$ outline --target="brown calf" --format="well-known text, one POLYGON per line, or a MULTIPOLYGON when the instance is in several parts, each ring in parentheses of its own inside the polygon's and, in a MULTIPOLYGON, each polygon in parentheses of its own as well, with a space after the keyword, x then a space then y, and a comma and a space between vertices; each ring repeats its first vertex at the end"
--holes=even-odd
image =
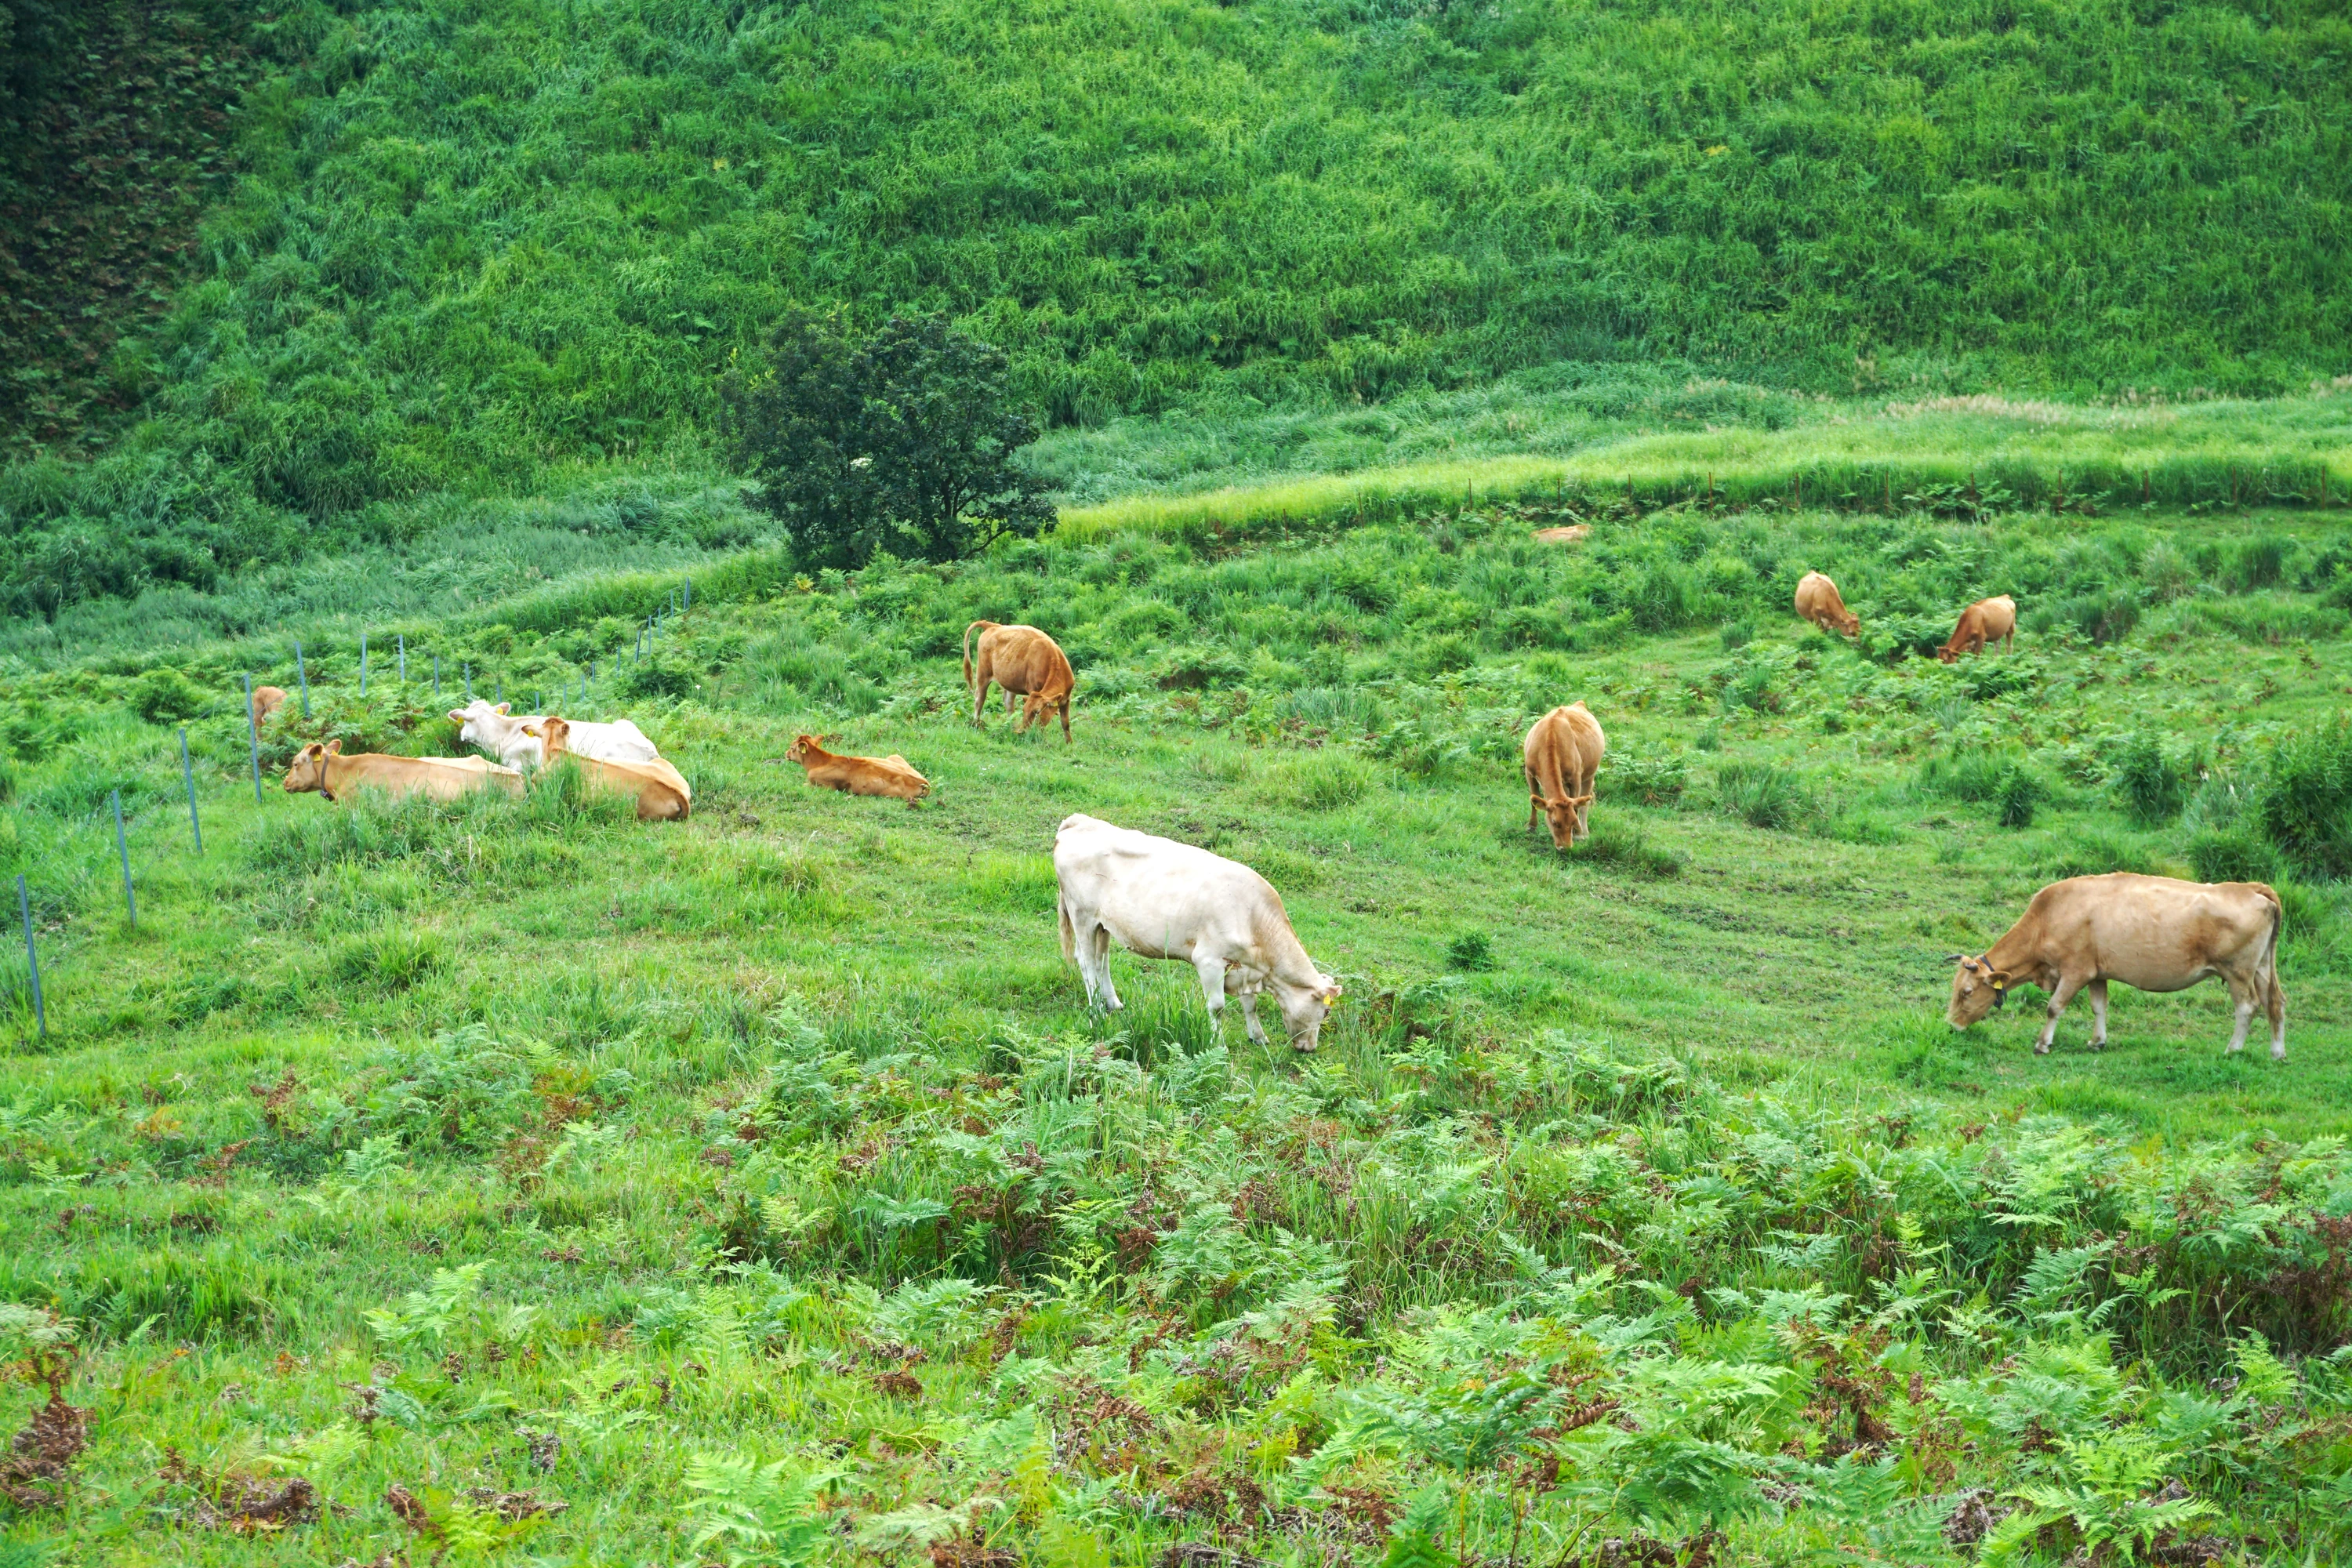
POLYGON ((341 740, 308 743, 295 755, 283 784, 288 793, 319 792, 331 803, 351 791, 364 787, 398 796, 419 794, 447 803, 475 790, 496 788, 519 796, 524 789, 520 773, 480 758, 413 758, 382 753, 341 754, 341 740))
POLYGON ((880 759, 834 754, 823 750, 816 737, 801 733, 786 753, 787 760, 805 767, 808 784, 849 794, 904 799, 910 808, 930 791, 929 782, 898 753, 880 759))
POLYGON ((1952 637, 1937 652, 1938 658, 1948 665, 1963 654, 1979 652, 1993 641, 2012 647, 2016 620, 2016 606, 2012 597, 2002 595, 1981 600, 1967 607, 1961 614, 1952 637))
POLYGON ((284 689, 274 686, 264 686, 253 689, 251 700, 252 721, 257 728, 267 722, 270 716, 287 701, 288 694, 284 689))
POLYGON ((1835 582, 1821 572, 1808 572, 1797 585, 1794 597, 1795 608, 1800 616, 1826 631, 1852 637, 1858 636, 1859 619, 1843 604, 1835 582))
POLYGON ((552 715, 524 726, 523 732, 542 742, 546 770, 552 770, 560 760, 568 760, 578 767, 584 780, 593 787, 634 797, 639 820, 686 820, 690 811, 691 793, 685 780, 666 760, 656 759, 650 763, 622 763, 593 758, 568 750, 566 744, 571 725, 565 720, 552 715))
POLYGON ((1525 776, 1531 800, 1528 828, 1534 829, 1539 813, 1547 819, 1555 848, 1570 849, 1579 836, 1589 834, 1589 808, 1594 798, 1594 779, 1605 752, 1605 735, 1581 700, 1555 709, 1537 721, 1527 735, 1523 750, 1525 776))
POLYGON ((1066 743, 1070 741, 1069 706, 1075 684, 1074 671, 1064 653, 1048 635, 1033 626, 978 620, 969 625, 964 635, 964 674, 974 693, 974 724, 980 726, 991 682, 1003 686, 1009 707, 1015 694, 1026 698, 1016 733, 1058 712, 1066 743), (975 649, 971 634, 981 632, 975 649))

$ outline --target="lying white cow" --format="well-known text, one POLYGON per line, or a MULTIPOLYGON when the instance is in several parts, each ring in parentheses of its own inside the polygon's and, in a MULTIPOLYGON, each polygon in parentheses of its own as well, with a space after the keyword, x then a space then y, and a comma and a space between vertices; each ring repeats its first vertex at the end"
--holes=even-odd
POLYGON ((1125 828, 1080 814, 1061 822, 1054 850, 1062 947, 1081 971, 1089 1001, 1113 1012, 1121 1008, 1106 961, 1111 940, 1141 957, 1186 962, 1195 969, 1218 1034, 1226 994, 1240 996, 1249 1038, 1261 1046, 1266 1040, 1255 1007, 1258 992, 1270 988, 1277 999, 1291 1042, 1298 1051, 1315 1050, 1321 1022, 1341 994, 1339 983, 1320 972, 1300 946, 1276 890, 1251 868, 1201 848, 1125 828))
MULTIPOLYGON (((544 715, 512 715, 508 704, 478 700, 465 709, 449 710, 448 719, 461 726, 459 742, 489 751, 509 767, 535 770, 543 763, 542 740, 525 731, 525 727, 541 724, 544 715)), ((571 721, 566 748, 583 757, 604 762, 646 763, 660 760, 656 748, 632 721, 625 720, 609 722, 571 721)))

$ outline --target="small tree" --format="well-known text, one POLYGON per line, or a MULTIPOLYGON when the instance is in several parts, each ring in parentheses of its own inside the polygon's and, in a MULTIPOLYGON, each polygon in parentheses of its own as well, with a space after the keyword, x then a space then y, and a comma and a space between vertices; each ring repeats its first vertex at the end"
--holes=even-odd
POLYGON ((1013 465, 1013 454, 1036 438, 1037 427, 1011 400, 1003 352, 957 331, 941 316, 893 317, 868 339, 853 340, 837 317, 798 311, 780 324, 761 361, 729 376, 724 391, 730 456, 760 486, 751 499, 785 523, 801 560, 811 564, 858 567, 882 547, 932 562, 964 558, 1005 534, 1033 535, 1054 517, 1042 480, 1013 465))

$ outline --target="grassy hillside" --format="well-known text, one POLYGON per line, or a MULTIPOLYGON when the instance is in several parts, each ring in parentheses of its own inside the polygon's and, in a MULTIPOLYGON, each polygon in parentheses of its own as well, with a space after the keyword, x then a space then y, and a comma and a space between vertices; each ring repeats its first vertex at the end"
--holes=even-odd
POLYGON ((2347 541, 2303 514, 2140 518, 1602 515, 1581 547, 1537 546, 1525 516, 1484 508, 1245 550, 1134 533, 824 581, 716 572, 644 660, 612 656, 668 585, 634 578, 463 617, 408 619, 409 681, 394 679, 382 624, 364 700, 348 641, 308 647, 313 713, 273 725, 257 806, 232 672, 292 681, 277 638, 91 663, 0 688, 9 792, 0 870, 30 878, 52 1035, 37 1047, 20 970, 8 976, 0 1295, 75 1319, 67 1396, 94 1413, 61 1510, 19 1510, 10 1536, 110 1563, 457 1557, 824 1563, 1010 1552, 1056 1568, 1149 1563, 1181 1539, 1272 1559, 1612 1562, 1610 1538, 1675 1561, 2060 1562, 2100 1529, 2210 1560, 2340 1552, 2346 1300, 2337 1256, 2351 1046, 2347 541), (1952 949, 1982 947, 2043 879, 2121 866, 2270 876, 2285 890, 2290 1058, 2225 1058, 2221 993, 2118 994, 2105 1054, 2076 1016, 2037 1059, 2031 1005, 1957 1037, 1939 1020, 1952 949), (1054 936, 1052 825, 1075 809, 1218 847, 1274 879, 1309 952, 1349 987, 1316 1059, 1213 1040, 1185 973, 1117 959, 1128 1015, 1090 1018, 1054 936), (303 737, 429 752, 447 748, 425 654, 519 691, 597 679, 580 712, 636 716, 696 783, 692 821, 650 827, 551 780, 527 802, 394 809, 281 794, 273 773, 303 737), (1052 626, 1083 672, 1075 746, 968 727, 952 647, 973 614, 1052 626), (1611 732, 1594 838, 1566 858, 1528 833, 1513 749, 1532 713, 1581 695, 1611 732), (813 792, 778 758, 798 729, 910 757, 938 785, 921 809, 813 792), (1961 600, 2000 587, 2025 606, 2018 650, 1949 668, 1908 657, 1961 600), (1832 569, 1866 621, 1854 647, 1793 626, 1781 599, 1805 565, 1832 569), (206 849, 191 853, 171 721, 189 712, 206 849), (107 791, 126 801, 141 917, 122 921, 107 791))
POLYGON ((210 219, 170 321, 117 352, 113 384, 145 390, 152 418, 95 468, 17 473, 0 490, 18 613, 157 580, 208 586, 223 570, 388 532, 379 504, 429 493, 544 493, 581 464, 698 462, 716 373, 790 301, 839 302, 863 319, 908 306, 945 309, 1013 352, 1024 394, 1055 423, 1089 426, 1123 413, 1376 400, 1555 362, 1675 361, 1808 390, 2279 391, 2346 368, 2346 98, 2352 36, 2336 6, 2136 5, 2107 0, 1923 7, 1748 5, 1678 8, 1305 3, 793 7, 689 4, 309 5, 272 15, 269 46, 303 62, 245 95, 238 187, 210 219))

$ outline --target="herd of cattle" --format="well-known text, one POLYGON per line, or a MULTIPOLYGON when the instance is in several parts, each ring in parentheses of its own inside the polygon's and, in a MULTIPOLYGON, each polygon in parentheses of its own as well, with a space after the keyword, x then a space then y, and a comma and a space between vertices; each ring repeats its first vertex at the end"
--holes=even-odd
MULTIPOLYGON (((2228 986, 2237 1016, 2229 1051, 2241 1051, 2258 1009, 2271 1025, 2273 1058, 2284 1059, 2284 1003, 2275 967, 2283 910, 2276 891, 2262 883, 2205 884, 2123 872, 2063 879, 2042 889, 2011 929, 1981 955, 1958 954, 1947 1019, 1963 1030, 2004 1005, 2011 988, 2030 984, 2047 994, 2047 1018, 2035 1050, 2048 1052, 2062 1012, 2079 990, 2092 999, 2095 1049, 2106 1042, 2107 983, 2168 993, 2219 976, 2228 986)), ((1113 1012, 1122 1007, 1106 960, 1112 942, 1140 957, 1185 963, 1194 969, 1218 1030, 1227 997, 1239 997, 1250 1039, 1265 1043, 1255 998, 1273 992, 1292 1046, 1310 1052, 1342 985, 1307 958, 1275 889, 1250 868, 1202 848, 1074 813, 1060 823, 1054 848, 1061 949, 1078 967, 1089 1004, 1113 1012)), ((530 776, 568 759, 589 787, 633 798, 640 820, 684 820, 692 804, 689 785, 632 721, 579 722, 479 700, 448 713, 461 742, 499 758, 341 755, 340 741, 307 743, 295 756, 283 787, 338 800, 359 789, 448 801, 481 788, 521 795, 530 776)), ((1607 738, 1581 700, 1546 712, 1527 732, 1522 752, 1531 831, 1540 817, 1562 851, 1585 836, 1607 738)), ((992 684, 1024 704, 1016 733, 1058 717, 1069 744, 1073 667, 1051 637, 1034 626, 975 621, 964 631, 963 670, 980 727, 992 684)), ((818 736, 799 734, 787 754, 814 786, 908 802, 928 796, 930 783, 902 756, 858 757, 824 752, 818 736)), ((2014 638, 2015 602, 2005 595, 1969 605, 1938 656, 1946 662, 2014 638)), ((1832 634, 1858 637, 1859 622, 1827 575, 1814 571, 1798 584, 1798 616, 1832 634)), ((285 691, 263 686, 252 697, 257 727, 285 702, 285 691)))

